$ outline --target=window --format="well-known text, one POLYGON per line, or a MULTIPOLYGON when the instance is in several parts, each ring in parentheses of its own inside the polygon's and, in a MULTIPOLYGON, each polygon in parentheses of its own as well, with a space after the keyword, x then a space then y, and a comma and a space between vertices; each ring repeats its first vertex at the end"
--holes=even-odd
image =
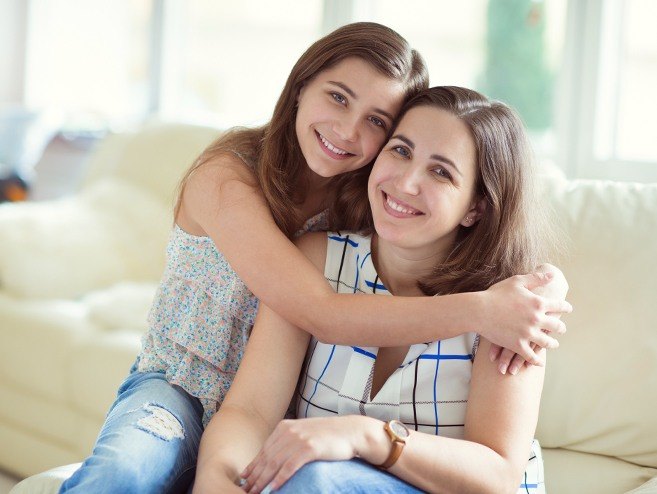
POLYGON ((657 103, 651 92, 657 81, 657 45, 654 41, 653 19, 657 16, 657 4, 649 0, 583 0, 569 3, 567 45, 561 88, 562 94, 559 105, 559 126, 561 147, 559 159, 571 176, 629 181, 657 182, 657 152, 651 144, 657 134, 657 127, 648 116, 657 113, 657 103))
POLYGON ((132 121, 142 118, 147 110, 149 74, 149 24, 152 12, 150 0, 113 1, 97 0, 73 1, 51 0, 31 0, 28 13, 26 61, 25 104, 32 108, 54 110, 60 113, 69 128, 103 128, 115 122, 132 121))
POLYGON ((167 118, 209 122, 223 126, 259 124, 268 121, 289 73, 297 59, 320 34, 322 6, 321 0, 278 0, 274 2, 218 2, 210 0, 189 0, 185 2, 165 2, 163 50, 162 58, 166 69, 161 80, 167 89, 162 92, 161 106, 162 114, 167 118))
POLYGON ((401 8, 397 0, 296 0, 227 2, 211 0, 30 0, 27 23, 25 77, 22 103, 33 108, 60 108, 67 116, 67 127, 82 129, 137 123, 153 116, 221 126, 252 125, 267 121, 291 67, 305 48, 324 32, 354 20, 374 20, 395 28, 425 56, 434 84, 453 84, 473 87, 516 108, 525 121, 539 158, 553 160, 571 176, 657 182, 657 148, 652 144, 657 132, 653 119, 657 112, 657 99, 650 93, 657 84, 657 48, 652 27, 657 16, 657 3, 653 0, 464 0, 406 0, 401 8))

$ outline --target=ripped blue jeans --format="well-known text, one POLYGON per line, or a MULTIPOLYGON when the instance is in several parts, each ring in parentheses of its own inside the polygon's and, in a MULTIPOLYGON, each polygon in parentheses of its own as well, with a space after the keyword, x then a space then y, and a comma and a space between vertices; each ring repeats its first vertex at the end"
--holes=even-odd
POLYGON ((168 382, 162 373, 137 373, 134 368, 121 386, 97 439, 92 454, 73 475, 62 484, 60 493, 122 493, 187 493, 194 479, 198 451, 203 428, 202 422, 203 408, 200 402, 181 388, 168 382))

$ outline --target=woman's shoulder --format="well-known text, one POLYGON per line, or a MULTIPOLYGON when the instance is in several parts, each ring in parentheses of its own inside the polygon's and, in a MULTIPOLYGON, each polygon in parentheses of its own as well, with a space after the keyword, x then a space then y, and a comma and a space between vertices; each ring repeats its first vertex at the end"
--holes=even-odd
POLYGON ((319 269, 323 271, 325 264, 327 252, 327 232, 309 232, 297 237, 294 242, 301 252, 319 269))

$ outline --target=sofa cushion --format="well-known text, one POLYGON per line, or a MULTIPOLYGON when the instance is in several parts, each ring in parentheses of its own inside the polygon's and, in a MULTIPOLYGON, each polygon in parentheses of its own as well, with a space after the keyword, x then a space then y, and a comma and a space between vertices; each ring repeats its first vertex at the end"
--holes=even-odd
POLYGON ((625 494, 657 494, 657 477, 653 478, 644 484, 639 487, 628 492, 625 494))
POLYGON ((15 486, 10 492, 10 494, 57 494, 63 482, 73 474, 81 465, 80 462, 75 464, 61 466, 38 474, 25 479, 15 486))
POLYGON ((153 300, 157 286, 155 283, 141 283, 125 282, 113 286, 105 290, 95 291, 82 298, 82 302, 87 308, 89 321, 104 330, 129 329, 143 333, 147 327, 147 316, 153 300))
POLYGON ((549 197, 570 239, 569 256, 559 262, 570 284, 569 301, 574 305, 574 312, 565 317, 569 330, 561 339, 561 347, 549 355, 537 435, 543 446, 616 457, 635 464, 657 468, 657 421, 654 416, 657 405, 657 313, 655 309, 657 289, 657 234, 657 184, 645 185, 596 181, 570 181, 555 186, 549 197))
POLYGON ((17 296, 33 298, 75 298, 89 291, 127 280, 158 280, 164 265, 166 240, 172 224, 171 212, 152 197, 128 184, 112 180, 104 180, 96 183, 80 194, 57 201, 38 203, 9 204, 0 206, 0 288, 5 292, 17 296))
POLYGON ((543 448, 543 454, 545 467, 546 489, 547 493, 566 494, 581 494, 585 493, 606 494, 620 494, 637 487, 653 476, 657 474, 657 470, 638 466, 621 460, 601 455, 574 452, 562 449, 555 449, 543 448))

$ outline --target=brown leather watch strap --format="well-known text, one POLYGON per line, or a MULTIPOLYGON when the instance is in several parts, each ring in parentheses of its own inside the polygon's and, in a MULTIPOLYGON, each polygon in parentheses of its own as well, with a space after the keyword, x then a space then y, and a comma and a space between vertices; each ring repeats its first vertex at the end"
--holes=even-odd
POLYGON ((380 465, 379 464, 379 468, 386 469, 390 468, 398 459, 401 454, 405 444, 402 442, 395 440, 391 441, 392 447, 391 451, 388 457, 385 462, 380 465))

